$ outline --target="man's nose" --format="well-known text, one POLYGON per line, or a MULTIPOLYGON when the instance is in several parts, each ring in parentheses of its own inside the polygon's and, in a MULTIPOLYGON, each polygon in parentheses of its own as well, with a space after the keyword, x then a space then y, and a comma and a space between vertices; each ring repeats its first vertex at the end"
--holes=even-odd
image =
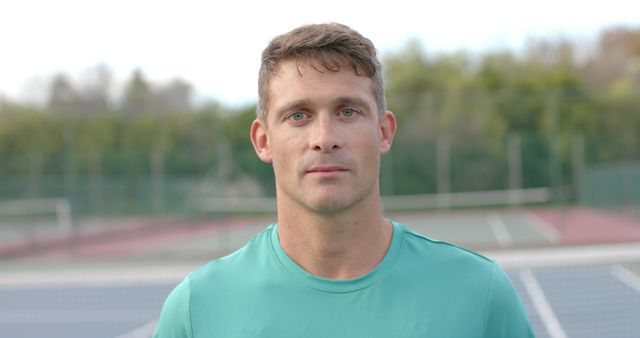
POLYGON ((330 116, 324 115, 318 116, 311 131, 310 140, 310 146, 312 150, 323 152, 330 152, 338 149, 342 147, 342 139, 335 120, 330 116))

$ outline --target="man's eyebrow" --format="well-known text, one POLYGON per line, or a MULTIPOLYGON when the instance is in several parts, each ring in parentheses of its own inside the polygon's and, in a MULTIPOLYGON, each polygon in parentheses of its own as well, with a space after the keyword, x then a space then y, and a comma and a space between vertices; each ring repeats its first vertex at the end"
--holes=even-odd
POLYGON ((308 100, 304 99, 299 99, 288 103, 279 109, 275 112, 278 119, 287 113, 301 108, 307 106, 308 106, 312 103, 308 100))
POLYGON ((352 105, 358 107, 359 107, 368 111, 371 111, 373 107, 371 107, 369 103, 365 100, 359 97, 355 96, 344 96, 336 99, 335 101, 337 105, 352 105))

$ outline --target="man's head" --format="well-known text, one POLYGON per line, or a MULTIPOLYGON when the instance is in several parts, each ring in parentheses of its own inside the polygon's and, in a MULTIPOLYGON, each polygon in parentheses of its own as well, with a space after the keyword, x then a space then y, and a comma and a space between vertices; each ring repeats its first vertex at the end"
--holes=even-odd
POLYGON ((369 77, 372 82, 372 92, 376 100, 378 112, 380 116, 386 109, 386 103, 380 62, 377 58, 375 47, 371 41, 347 26, 335 23, 328 23, 303 26, 273 39, 263 52, 259 74, 259 99, 257 111, 257 118, 264 120, 268 111, 270 96, 270 85, 272 78, 276 75, 279 65, 284 61, 311 62, 321 71, 329 71, 334 72, 347 68, 353 70, 357 75, 369 77))
POLYGON ((389 150, 395 133, 395 118, 392 112, 385 110, 379 64, 375 56, 375 50, 371 42, 347 27, 335 24, 302 27, 275 39, 264 52, 261 78, 259 115, 251 126, 251 140, 258 156, 263 162, 272 163, 276 180, 279 215, 300 207, 318 213, 335 213, 353 210, 355 206, 361 207, 379 204, 379 174, 380 156, 389 150))

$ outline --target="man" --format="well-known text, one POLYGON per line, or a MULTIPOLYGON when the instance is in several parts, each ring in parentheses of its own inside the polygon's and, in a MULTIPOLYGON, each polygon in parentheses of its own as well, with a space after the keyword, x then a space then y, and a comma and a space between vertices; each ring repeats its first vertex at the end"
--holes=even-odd
POLYGON ((508 278, 493 261, 453 245, 429 239, 383 217, 379 189, 380 156, 390 149, 396 129, 395 116, 386 109, 380 65, 373 43, 348 27, 336 23, 301 27, 274 39, 263 52, 259 80, 259 107, 249 135, 260 160, 272 163, 276 180, 277 222, 256 235, 246 246, 231 255, 212 262, 189 275, 166 300, 154 337, 306 337, 464 337, 512 338, 533 336, 523 307, 508 278))

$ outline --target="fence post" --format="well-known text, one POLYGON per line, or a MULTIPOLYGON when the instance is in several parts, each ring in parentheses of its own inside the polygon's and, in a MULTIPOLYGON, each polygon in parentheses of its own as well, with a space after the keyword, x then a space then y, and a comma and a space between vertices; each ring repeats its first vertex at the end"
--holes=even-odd
POLYGON ((573 180, 573 191, 575 200, 579 202, 580 204, 584 203, 583 178, 585 165, 584 152, 584 139, 583 135, 578 133, 572 135, 572 158, 573 180))
POLYGON ((509 204, 512 206, 516 206, 522 204, 521 188, 522 190, 522 167, 521 144, 521 139, 519 134, 511 133, 513 134, 509 134, 507 142, 508 142, 507 147, 509 183, 509 204))
POLYGON ((450 166, 450 139, 446 136, 439 136, 437 140, 437 179, 438 201, 438 208, 450 208, 450 166))
POLYGON ((553 196, 556 203, 562 204, 564 201, 562 166, 560 151, 559 122, 558 119, 558 102, 559 98, 557 93, 552 93, 548 95, 547 104, 547 108, 549 116, 549 145, 551 161, 550 162, 550 173, 553 196))
POLYGON ((388 151, 382 158, 382 175, 383 173, 382 181, 382 185, 381 189, 384 195, 394 195, 394 180, 393 155, 393 151, 388 151))
POLYGON ((29 198, 34 198, 38 197, 41 193, 41 182, 43 162, 43 155, 41 151, 37 149, 32 149, 29 154, 29 179, 28 194, 29 198))
POLYGON ((76 154, 76 147, 75 122, 73 114, 67 111, 66 111, 63 117, 64 128, 64 132, 63 136, 64 140, 64 182, 66 197, 72 204, 76 202, 77 186, 76 154))
POLYGON ((91 147, 94 148, 88 153, 89 177, 89 189, 91 206, 92 212, 103 213, 103 182, 102 175, 102 154, 99 148, 95 147, 91 147))
POLYGON ((165 206, 165 184, 164 161, 164 156, 163 151, 159 146, 152 149, 150 156, 151 172, 152 179, 151 186, 152 209, 154 212, 161 211, 165 206))

